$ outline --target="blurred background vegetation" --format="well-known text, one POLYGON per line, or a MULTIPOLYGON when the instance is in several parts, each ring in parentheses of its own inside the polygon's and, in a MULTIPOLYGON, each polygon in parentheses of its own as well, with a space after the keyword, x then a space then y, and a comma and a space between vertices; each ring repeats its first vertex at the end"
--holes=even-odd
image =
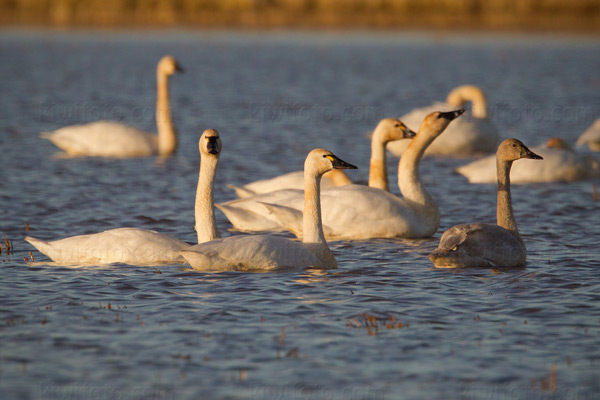
POLYGON ((210 28, 353 28, 397 29, 414 28, 460 29, 537 30, 550 30, 600 32, 600 0, 0 0, 0 24, 7 26, 103 27, 187 27, 210 28))

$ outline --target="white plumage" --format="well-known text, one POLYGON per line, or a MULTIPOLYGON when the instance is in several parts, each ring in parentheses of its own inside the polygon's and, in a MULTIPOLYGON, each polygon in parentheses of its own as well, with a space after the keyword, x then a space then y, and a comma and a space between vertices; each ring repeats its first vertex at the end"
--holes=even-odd
MULTIPOLYGON (((385 118, 380 121, 374 130, 371 141, 371 154, 369 180, 369 186, 382 188, 388 191, 388 184, 385 146, 390 142, 414 137, 415 133, 406 127, 400 120, 391 118, 385 118)), ((239 198, 244 198, 273 191, 287 189, 296 189, 301 190, 304 186, 304 171, 296 171, 272 178, 255 181, 240 187, 232 185, 227 185, 234 190, 239 198)), ((334 169, 323 175, 321 182, 321 189, 327 189, 339 186, 349 185, 353 183, 342 170, 334 169)))
MULTIPOLYGON (((46 241, 30 237, 24 238, 41 252, 59 264, 99 264, 122 263, 133 265, 149 265, 184 262, 183 258, 179 252, 191 245, 168 235, 149 230, 127 227, 114 229, 98 233, 71 237, 54 241, 46 241)), ((213 199, 212 195, 215 176, 221 148, 218 132, 211 130, 206 130, 202 135, 199 142, 201 161, 195 207, 195 214, 198 242, 208 241, 218 237, 212 204, 213 199)))
MULTIPOLYGON (((350 185, 323 190, 321 198, 323 213, 323 229, 327 238, 344 239, 357 239, 401 237, 427 237, 433 235, 439 226, 439 210, 434 201, 424 188, 420 179, 418 168, 423 153, 427 147, 446 127, 450 122, 465 110, 444 113, 433 112, 422 123, 418 133, 400 161, 398 171, 398 183, 404 198, 400 198, 384 190, 360 185, 350 185)), ((218 206, 226 215, 236 229, 244 231, 289 230, 298 236, 302 236, 300 220, 303 198, 303 191, 287 189, 236 200, 222 204, 218 206)))
MULTIPOLYGON (((571 182, 600 176, 600 162, 590 154, 584 154, 574 151, 563 139, 554 138, 549 140, 546 144, 534 147, 532 150, 543 157, 542 161, 524 159, 511 168, 510 177, 512 183, 555 182, 571 182)), ((488 156, 457 168, 456 171, 464 176, 472 183, 491 183, 496 182, 496 156, 488 156)))
POLYGON ((587 130, 583 132, 576 142, 576 146, 580 147, 586 145, 593 151, 600 151, 600 118, 598 118, 587 130))
POLYGON ((177 145, 177 135, 172 121, 168 91, 168 79, 170 75, 182 70, 173 57, 165 56, 159 62, 157 68, 157 98, 156 119, 158 130, 158 135, 145 132, 120 122, 108 121, 99 121, 86 124, 69 126, 57 130, 53 132, 43 132, 40 136, 50 141, 65 152, 66 156, 73 157, 87 156, 96 157, 119 158, 141 157, 153 155, 169 156, 175 152, 177 145))
POLYGON ((337 268, 337 263, 324 238, 321 220, 320 195, 320 182, 322 174, 334 168, 357 168, 339 159, 330 152, 323 149, 315 149, 308 154, 305 163, 305 189, 303 223, 304 238, 302 243, 295 242, 288 239, 272 235, 260 235, 248 236, 240 235, 211 241, 192 246, 181 253, 194 269, 205 271, 224 270, 259 271, 269 271, 293 268, 337 268))
MULTIPOLYGON (((456 87, 449 95, 446 103, 438 102, 426 107, 415 109, 399 118, 411 129, 417 128, 425 116, 435 111, 450 111, 462 106, 468 101, 472 102, 472 111, 468 111, 458 120, 446 129, 426 151, 425 155, 436 155, 467 156, 495 152, 499 142, 499 135, 497 130, 488 118, 486 97, 480 88, 470 85, 456 87)), ((409 144, 405 141, 389 142, 387 149, 396 156, 401 156, 409 144)))

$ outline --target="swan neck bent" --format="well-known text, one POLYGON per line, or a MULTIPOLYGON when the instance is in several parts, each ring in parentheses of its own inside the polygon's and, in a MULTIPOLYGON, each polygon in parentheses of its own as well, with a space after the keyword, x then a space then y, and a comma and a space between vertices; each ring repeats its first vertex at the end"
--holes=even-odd
POLYGON ((449 93, 446 102, 453 107, 463 107, 465 102, 472 102, 472 114, 474 118, 484 119, 488 118, 487 101, 484 93, 479 87, 472 85, 464 85, 456 88, 449 93))
POLYGON ((195 229, 197 233, 198 244, 221 237, 220 236, 217 229, 214 211, 214 195, 213 190, 218 161, 218 157, 207 157, 201 157, 200 169, 196 195, 195 210, 195 229))
POLYGON ((520 238, 512 206, 512 202, 510 186, 510 170, 512 165, 512 161, 497 160, 497 179, 498 183, 497 206, 497 225, 506 229, 520 238))
POLYGON ((156 114, 156 120, 158 132, 158 153, 162 156, 168 156, 174 153, 177 147, 177 135, 172 120, 169 96, 169 76, 159 70, 157 73, 157 91, 156 114))
POLYGON ((380 138, 376 130, 373 134, 371 145, 371 154, 368 186, 389 191, 388 176, 386 164, 386 142, 380 138))

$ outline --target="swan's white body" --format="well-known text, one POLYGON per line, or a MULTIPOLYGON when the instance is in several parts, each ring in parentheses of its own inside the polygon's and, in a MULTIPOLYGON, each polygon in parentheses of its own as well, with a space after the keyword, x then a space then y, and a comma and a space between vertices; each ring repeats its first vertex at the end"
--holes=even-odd
POLYGON ((583 132, 576 142, 576 146, 580 146, 587 145, 593 151, 600 151, 600 118, 598 118, 587 130, 583 132))
POLYGON ((158 131, 158 135, 148 133, 122 123, 111 121, 101 121, 64 127, 53 132, 43 132, 40 136, 50 141, 65 152, 67 156, 72 157, 88 156, 95 157, 120 158, 141 157, 155 155, 168 156, 175 152, 177 144, 177 135, 172 122, 168 90, 168 77, 181 69, 173 58, 165 55, 160 61, 157 68, 157 103, 156 116, 158 131))
MULTIPOLYGON (((399 118, 411 129, 417 128, 425 116, 435 111, 449 111, 462 107, 466 101, 472 101, 472 111, 464 114, 460 119, 456 121, 427 148, 425 155, 432 155, 467 156, 495 152, 499 142, 499 135, 497 130, 488 118, 486 98, 480 88, 470 85, 456 87, 449 95, 446 103, 437 102, 430 106, 416 109, 399 118)), ((401 156, 409 144, 407 141, 395 141, 388 144, 387 148, 394 155, 401 156)))
POLYGON ((505 139, 498 148, 497 157, 498 200, 497 207, 497 224, 486 224, 482 223, 457 225, 449 229, 442 235, 438 248, 431 253, 429 257, 436 267, 445 268, 472 267, 520 267, 526 264, 526 247, 518 231, 512 205, 510 186, 510 171, 513 161, 523 158, 541 159, 541 157, 534 153, 519 141, 515 139, 505 139))
MULTIPOLYGON (((99 264, 122 263, 133 265, 149 265, 179 263, 185 261, 179 252, 191 246, 190 245, 166 234, 135 228, 126 227, 109 230, 95 234, 81 235, 53 241, 46 241, 30 237, 24 239, 55 262, 61 264, 99 264)), ((206 138, 213 132, 209 130, 202 135, 200 141, 201 161, 195 206, 195 217, 198 242, 208 241, 219 237, 212 207, 214 180, 220 152, 220 142, 206 138)))
MULTIPOLYGON (((414 238, 432 236, 439 226, 439 212, 438 207, 422 185, 418 169, 420 160, 426 148, 445 128, 452 119, 457 117, 461 112, 432 113, 424 120, 418 133, 400 161, 398 171, 398 183, 404 199, 398 197, 383 189, 375 188, 359 185, 350 185, 323 190, 321 197, 323 212, 323 230, 328 239, 356 239, 406 237, 414 238)), ((287 189, 237 200, 218 205, 232 223, 235 229, 244 231, 289 230, 299 237, 303 235, 300 223, 303 191, 287 189)))
POLYGON ((112 121, 98 121, 86 124, 69 126, 57 130, 51 133, 43 133, 39 136, 47 139, 73 157, 82 156, 118 158, 141 157, 153 155, 158 153, 158 136, 145 132, 124 124, 112 121))
MULTIPOLYGON (((561 145, 557 147, 552 144, 558 139, 551 139, 547 144, 534 147, 533 151, 543 157, 543 161, 525 159, 514 165, 511 170, 510 177, 512 183, 555 182, 571 182, 600 176, 600 162, 592 156, 576 152, 572 148, 561 145)), ((464 176, 472 183, 491 183, 496 182, 496 156, 488 156, 457 168, 456 171, 464 176)))
MULTIPOLYGON (((227 186, 234 190, 238 198, 244 198, 281 189, 302 189, 304 185, 304 171, 294 171, 273 178, 255 181, 240 187, 232 185, 227 186)), ((328 189, 337 186, 351 184, 351 181, 343 171, 333 170, 323 176, 321 181, 322 189, 328 189), (331 173, 340 174, 335 176, 327 175, 331 173)))
POLYGON ((303 229, 305 233, 302 243, 295 242, 288 239, 271 235, 235 236, 211 241, 192 246, 181 253, 194 269, 205 271, 237 270, 242 271, 269 271, 296 268, 337 268, 337 263, 325 240, 321 222, 320 193, 320 181, 323 173, 334 168, 356 168, 340 160, 328 151, 321 149, 317 149, 310 152, 305 163, 305 177, 303 229))
MULTIPOLYGON (((369 177, 369 186, 388 190, 388 176, 386 162, 386 145, 390 142, 414 137, 415 134, 403 124, 400 120, 391 118, 385 118, 379 122, 373 133, 371 143, 371 155, 369 177)), ((303 171, 295 171, 274 178, 255 181, 240 187, 227 185, 234 190, 239 198, 244 198, 273 191, 287 189, 296 189, 301 190, 304 186, 304 175, 303 171)), ((328 189, 339 186, 351 185, 352 181, 347 176, 344 171, 335 169, 323 175, 321 182, 321 189, 328 189)))
POLYGON ((168 235, 152 231, 126 227, 109 230, 94 234, 76 236, 54 241, 45 241, 31 237, 24 238, 41 252, 59 264, 78 264, 82 265, 120 263, 135 265, 151 265, 184 261, 179 253, 190 245, 168 235))

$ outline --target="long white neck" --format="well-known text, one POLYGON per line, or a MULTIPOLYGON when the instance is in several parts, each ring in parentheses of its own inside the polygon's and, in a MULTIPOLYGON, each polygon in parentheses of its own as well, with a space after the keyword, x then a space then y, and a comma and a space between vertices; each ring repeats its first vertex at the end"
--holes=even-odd
POLYGON ((211 156, 205 156, 201 158, 201 163, 197 188, 195 207, 195 228, 197 232, 198 243, 209 241, 220 237, 216 224, 213 204, 214 200, 213 187, 219 158, 211 156))
POLYGON ((429 224, 434 233, 439 225, 439 210, 433 199, 426 190, 420 178, 419 165, 421 159, 427 147, 438 135, 427 135, 426 132, 419 132, 404 152, 399 162, 398 173, 398 184, 401 192, 404 198, 420 217, 425 219, 429 224))
POLYGON ((373 133, 373 137, 371 143, 371 154, 368 186, 389 191, 388 178, 388 173, 386 163, 386 152, 385 147, 387 142, 376 132, 373 133))
POLYGON ((510 172, 512 164, 512 161, 497 160, 497 179, 498 183, 497 206, 497 225, 506 229, 520 239, 516 221, 513 210, 510 186, 510 172))
POLYGON ((156 118, 158 133, 158 153, 162 156, 167 156, 172 154, 175 152, 177 145, 177 135, 172 121, 169 97, 169 87, 168 89, 169 76, 163 73, 159 70, 157 73, 157 93, 156 114, 156 118))
POLYGON ((328 246, 323 231, 321 215, 320 188, 321 175, 313 172, 310 168, 305 168, 304 175, 304 200, 303 223, 303 244, 312 252, 329 268, 336 268, 337 264, 335 259, 328 246))

